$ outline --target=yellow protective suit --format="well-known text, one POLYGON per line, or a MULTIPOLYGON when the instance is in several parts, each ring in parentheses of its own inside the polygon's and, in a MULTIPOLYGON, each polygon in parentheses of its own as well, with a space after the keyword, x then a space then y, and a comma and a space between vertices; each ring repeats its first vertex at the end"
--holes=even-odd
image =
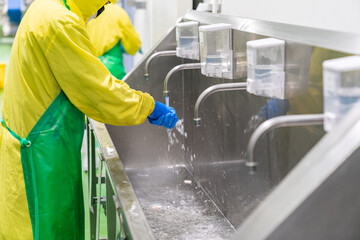
POLYGON ((123 52, 133 55, 140 49, 141 45, 138 33, 134 29, 128 16, 122 8, 114 4, 107 4, 100 16, 88 23, 87 28, 90 36, 97 50, 97 55, 113 76, 119 79, 123 79, 125 77, 126 73, 123 63, 123 52))
POLYGON ((92 20, 88 23, 87 27, 90 37, 94 44, 96 48, 96 52, 97 56, 101 56, 105 53, 112 49, 116 44, 121 43, 127 53, 133 55, 138 52, 141 46, 141 42, 138 34, 132 25, 131 21, 126 12, 120 7, 114 4, 107 4, 104 11, 98 18, 92 20))
MULTIPOLYGON (((62 0, 37 0, 30 6, 19 27, 12 49, 2 111, 2 116, 9 127, 22 138, 26 137, 58 94, 62 90, 74 106, 93 119, 103 122, 116 125, 130 125, 141 124, 154 109, 154 100, 150 95, 133 90, 125 83, 114 78, 96 56, 96 51, 87 33, 85 24, 90 17, 108 1, 106 0, 66 0, 71 10, 66 9, 62 0)), ((23 172, 20 157, 20 143, 1 124, 0 132, 0 240, 24 240, 33 239, 32 230, 25 189, 23 172)), ((61 233, 58 233, 58 239, 61 239, 61 233)))

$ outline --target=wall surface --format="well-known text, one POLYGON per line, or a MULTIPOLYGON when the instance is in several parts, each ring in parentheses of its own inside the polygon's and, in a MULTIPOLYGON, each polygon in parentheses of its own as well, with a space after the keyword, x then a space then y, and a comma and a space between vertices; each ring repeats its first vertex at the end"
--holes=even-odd
POLYGON ((187 11, 192 9, 192 0, 169 0, 165 1, 161 0, 123 0, 120 2, 130 17, 136 30, 139 33, 142 44, 141 50, 143 54, 137 53, 134 58, 127 56, 124 57, 125 68, 127 72, 132 69, 133 65, 140 61, 145 53, 146 53, 160 40, 175 23, 177 19, 184 15, 187 11))
MULTIPOLYGON (((187 11, 192 9, 192 0, 169 0, 165 1, 161 0, 122 0, 122 4, 131 18, 134 26, 140 35, 140 37, 142 44, 142 51, 144 54, 150 50, 167 32, 175 23, 177 19, 184 15, 187 11)), ((142 59, 143 55, 138 53, 135 57, 135 64, 142 59)), ((130 65, 127 70, 133 68, 130 65)))
POLYGON ((169 29, 173 26, 178 18, 184 15, 188 9, 192 10, 192 1, 188 0, 169 0, 165 1, 161 0, 149 0, 148 10, 150 22, 150 47, 151 47, 164 36, 169 29))
POLYGON ((358 24, 360 21, 360 16, 359 12, 360 8, 360 1, 356 0, 315 0, 303 0, 299 1, 277 0, 267 1, 269 0, 223 0, 222 7, 222 13, 241 17, 255 19, 271 21, 304 26, 356 33, 360 33, 360 29, 358 24))

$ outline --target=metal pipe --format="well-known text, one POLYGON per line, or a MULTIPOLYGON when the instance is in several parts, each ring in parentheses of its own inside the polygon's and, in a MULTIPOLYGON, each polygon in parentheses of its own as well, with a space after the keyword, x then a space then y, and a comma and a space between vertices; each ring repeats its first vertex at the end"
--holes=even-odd
POLYGON ((182 64, 175 67, 170 70, 166 76, 164 82, 164 89, 163 93, 165 97, 169 96, 169 92, 167 87, 169 79, 171 76, 173 74, 177 72, 182 70, 199 69, 201 68, 201 63, 192 63, 188 64, 182 64))
POLYGON ((264 122, 255 130, 250 139, 248 144, 247 151, 247 160, 245 164, 249 169, 249 173, 255 173, 258 163, 254 161, 254 152, 256 144, 261 137, 265 134, 274 129, 282 127, 300 126, 319 125, 323 124, 324 120, 324 114, 307 114, 305 115, 297 115, 281 116, 270 119, 264 122))
POLYGON ((149 78, 149 73, 148 71, 150 62, 157 57, 166 56, 175 56, 176 54, 176 50, 171 50, 169 51, 163 51, 157 52, 151 55, 147 60, 145 66, 145 72, 144 76, 147 81, 149 78))
POLYGON ((96 239, 98 240, 100 236, 100 213, 101 205, 100 207, 101 201, 101 185, 103 165, 103 159, 101 156, 100 160, 99 165, 98 184, 97 182, 98 186, 97 200, 96 207, 97 205, 96 212, 96 239))
POLYGON ((216 92, 226 91, 245 90, 246 90, 247 86, 247 83, 241 82, 242 83, 236 82, 238 83, 230 83, 218 84, 210 87, 203 91, 198 98, 195 105, 194 112, 194 125, 196 126, 200 126, 201 124, 201 117, 199 117, 199 108, 201 103, 210 95, 216 92))

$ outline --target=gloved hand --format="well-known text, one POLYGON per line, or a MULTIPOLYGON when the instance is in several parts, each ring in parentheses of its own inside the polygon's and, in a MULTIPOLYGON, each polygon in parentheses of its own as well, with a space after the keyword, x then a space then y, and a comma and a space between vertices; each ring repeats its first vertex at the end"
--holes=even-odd
POLYGON ((159 102, 155 101, 155 107, 153 111, 148 117, 148 121, 152 124, 159 126, 162 126, 171 129, 173 128, 178 120, 175 109, 174 109, 163 104, 159 102))
POLYGON ((260 117, 267 120, 275 117, 285 115, 289 110, 289 105, 288 100, 274 99, 270 99, 267 104, 260 109, 259 117, 260 117))

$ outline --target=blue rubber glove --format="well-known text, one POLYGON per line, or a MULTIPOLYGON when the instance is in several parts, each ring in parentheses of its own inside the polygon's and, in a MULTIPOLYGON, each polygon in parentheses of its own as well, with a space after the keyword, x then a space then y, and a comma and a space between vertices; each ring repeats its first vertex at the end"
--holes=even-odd
POLYGON ((159 126, 162 126, 171 129, 173 128, 178 120, 175 109, 174 109, 163 104, 159 102, 155 101, 155 107, 152 113, 148 117, 148 121, 152 124, 159 126))
POLYGON ((260 109, 259 117, 260 117, 267 120, 275 117, 285 115, 289 110, 289 105, 288 100, 274 99, 270 99, 267 104, 260 109))

